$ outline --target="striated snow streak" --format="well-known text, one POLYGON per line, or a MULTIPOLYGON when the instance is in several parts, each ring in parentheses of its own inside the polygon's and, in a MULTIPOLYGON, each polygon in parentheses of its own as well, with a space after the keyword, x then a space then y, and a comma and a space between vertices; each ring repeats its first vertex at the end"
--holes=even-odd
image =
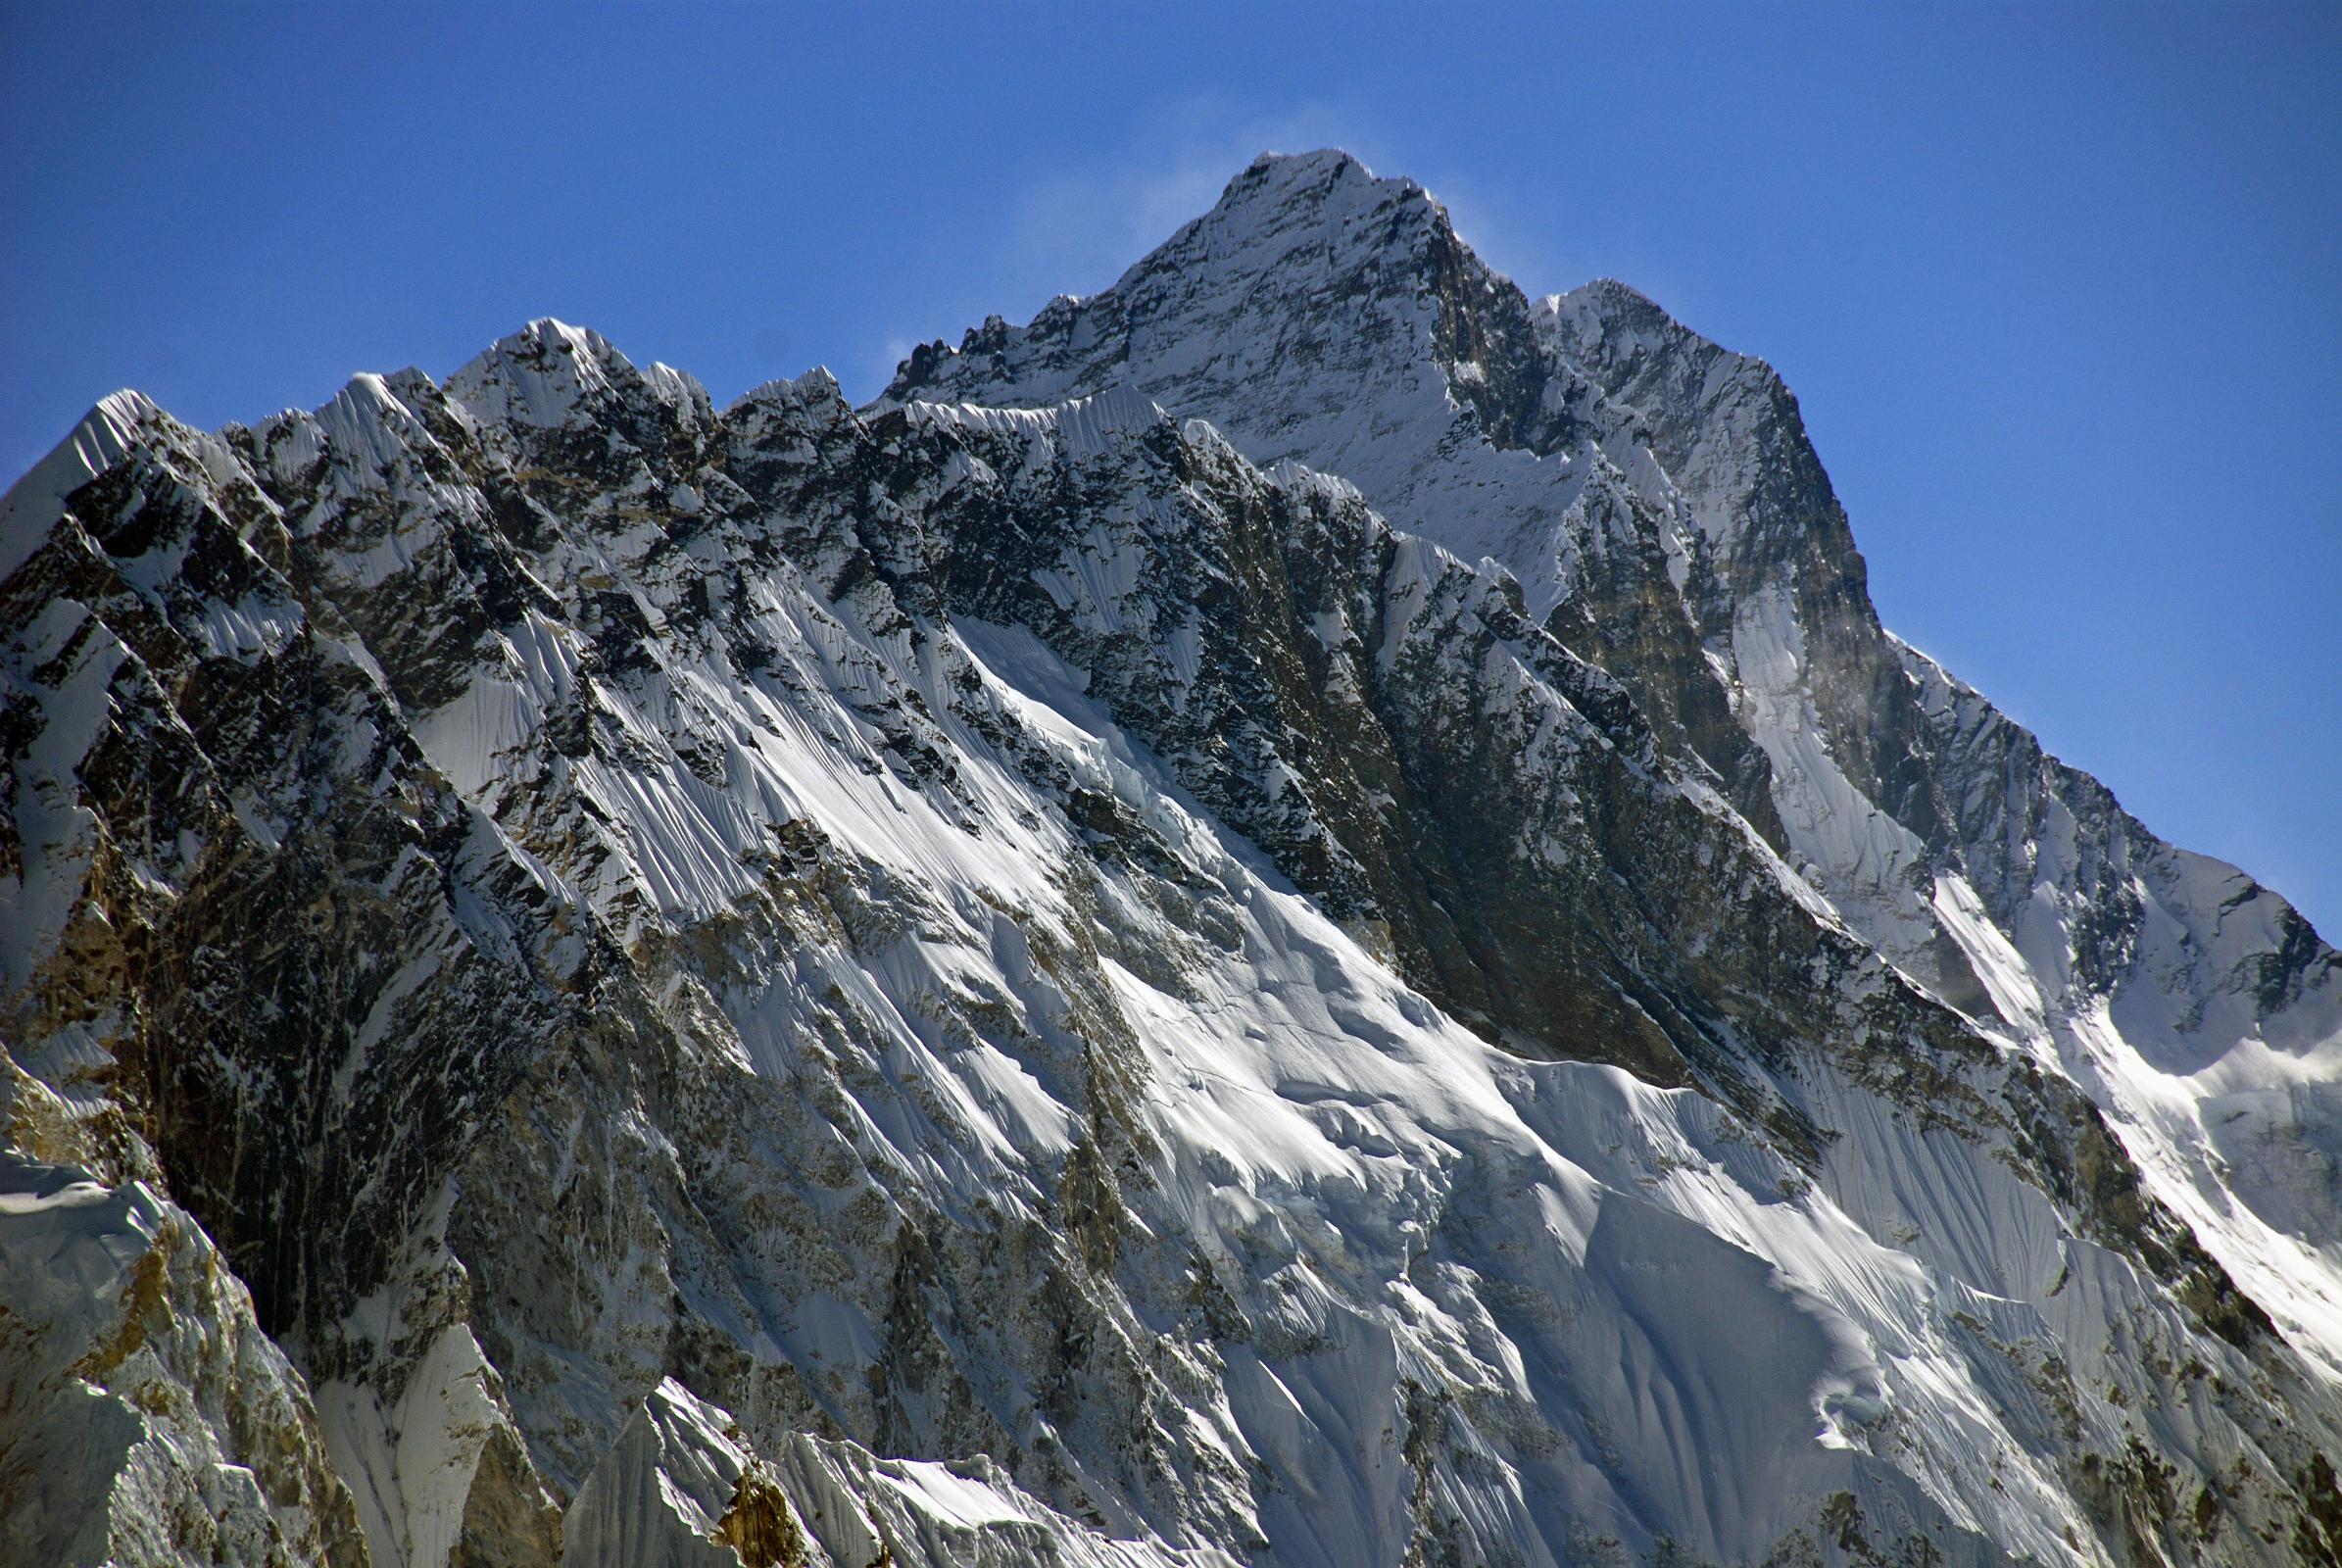
MULTIPOLYGON (((1765 760, 1783 852, 1850 926, 1910 976, 2011 1035, 2092 1095, 2113 1118, 2151 1185, 2312 1356, 2342 1369, 2342 1256, 2329 1216, 2342 1210, 2342 1152, 2335 1136, 2342 1071, 2342 965, 2284 903, 2234 870, 2165 847, 1965 687, 1879 630, 1865 599, 1830 601, 1828 580, 1860 563, 1778 374, 1692 334, 1633 289, 1607 280, 1531 303, 1468 257, 1429 194, 1327 152, 1261 160, 1232 182, 1218 205, 1092 299, 1054 303, 1022 328, 998 321, 911 356, 881 405, 928 396, 1035 406, 1126 384, 1182 416, 1208 420, 1256 462, 1297 461, 1343 475, 1391 517, 1472 561, 1487 556, 1519 577, 1533 614, 1648 603, 1707 667, 1648 677, 1637 693, 1698 709, 1704 680, 1765 760), (1472 358, 1444 358, 1477 334, 1472 358)), ((1564 636, 1598 660, 1612 628, 1598 621, 1564 636)), ((1713 740, 1698 740, 1705 760, 1732 771, 1713 740)))
MULTIPOLYGON (((2069 1077, 2096 1099, 2147 1183, 2300 1345, 2337 1345, 2335 1127, 2332 971, 2260 962, 2299 942, 2274 897, 2151 839, 2056 776, 1989 865, 1973 831, 1951 853, 1875 802, 1822 664, 1832 636, 1760 559, 1770 537, 1732 505, 1774 392, 1753 362, 1707 360, 1683 379, 1713 437, 1668 465, 1658 406, 1572 381, 1557 361, 1631 301, 1510 306, 1420 190, 1331 154, 1263 162, 1109 294, 986 329, 859 415, 816 372, 713 411, 695 381, 541 320, 450 377, 362 377, 325 409, 206 438, 114 398, 0 510, 10 765, 7 1302, 43 1357, 11 1356, 0 1418, 37 1478, 110 1498, 98 1513, 0 1509, 10 1559, 171 1561, 171 1519, 220 1560, 381 1562, 1094 1564, 1120 1568, 1711 1560, 2111 1563, 2170 1554, 2249 1563, 2292 1526, 2301 1454, 2342 1426, 2332 1396, 2274 1341, 2223 1338, 2156 1265, 2153 1213, 2091 1201, 2123 1173, 2081 1111, 2028 1126, 2069 1077), (1810 940, 1801 973, 1734 969, 1906 1030, 1892 1039, 1741 1040, 1774 998, 1707 996, 1717 1054, 1670 1089, 1614 1066, 1508 1053, 1409 984, 1387 928, 1301 892, 1293 866, 1345 885, 1339 746, 1304 753, 1302 694, 1341 716, 1396 711, 1517 741, 1513 860, 1566 870, 1611 832, 1704 871, 1724 911, 1678 943, 1810 940), (268 1216, 206 1211, 245 1248, 229 1255, 161 1192, 164 1161, 106 1075, 140 1056, 130 966, 74 962, 123 925, 323 844, 344 857, 306 890, 329 913, 404 893, 342 1014, 296 1017, 314 1064, 196 1039, 188 1058, 268 1108, 238 1140, 376 1103, 415 1116, 350 1183, 394 1233, 276 1347, 220 1257, 264 1258, 268 1216), (1653 740, 1625 692, 1536 628, 1664 586, 1654 624, 1715 662, 1727 713, 1770 762, 1780 854, 1716 760, 1653 740), (310 703, 296 757, 168 822, 97 760, 170 747, 193 779, 284 704, 310 703), (1323 541, 1317 600, 1244 543, 1273 523, 1323 541), (109 474, 108 505, 168 515, 167 549, 122 548, 85 484, 109 474), (2076 935, 2122 897, 2137 905, 2114 987, 2076 935), (484 1013, 478 1060, 415 1061, 435 1016, 484 1013), (390 1071, 449 1070, 446 1105, 374 1099, 390 1071), (1979 997, 1964 1019, 1905 986, 1900 971, 1979 997)), ((1979 699, 1902 652, 1938 746, 2016 747, 1979 699)), ((1663 361, 1675 339, 1647 321, 1608 351, 1663 361)))

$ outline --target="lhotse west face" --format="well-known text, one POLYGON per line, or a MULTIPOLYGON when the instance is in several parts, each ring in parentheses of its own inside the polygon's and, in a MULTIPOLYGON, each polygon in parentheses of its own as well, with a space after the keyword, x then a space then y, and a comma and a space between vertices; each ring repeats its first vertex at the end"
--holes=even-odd
POLYGON ((866 410, 817 371, 716 409, 692 379, 539 321, 448 378, 362 376, 324 409, 204 435, 117 394, 0 505, 0 894, 9 1152, 0 1201, 0 1562, 1408 1564, 2331 1561, 2341 1546, 2342 962, 2274 893, 2155 838, 1972 691, 1878 627, 1849 528, 1781 380, 1613 283, 1535 302, 1477 261, 1425 192, 1325 153, 1264 160, 1111 290, 918 351, 866 410))

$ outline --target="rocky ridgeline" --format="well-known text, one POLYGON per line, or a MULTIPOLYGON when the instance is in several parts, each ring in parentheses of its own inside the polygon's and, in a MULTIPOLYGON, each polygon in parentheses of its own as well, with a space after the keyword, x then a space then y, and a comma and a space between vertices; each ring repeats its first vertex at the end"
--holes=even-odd
POLYGON ((362 376, 323 410, 200 434, 129 393, 111 398, 0 506, 0 962, 9 1148, 0 1196, 0 1561, 773 1564, 2327 1561, 2342 1544, 2337 957, 2273 893, 2156 839, 1977 697, 1877 625, 1847 524, 1779 378, 1610 283, 1537 303, 1474 259, 1421 189, 1327 154, 1264 161, 1110 292, 914 353, 885 399, 857 412, 819 371, 715 409, 691 378, 540 321, 448 378, 362 376))

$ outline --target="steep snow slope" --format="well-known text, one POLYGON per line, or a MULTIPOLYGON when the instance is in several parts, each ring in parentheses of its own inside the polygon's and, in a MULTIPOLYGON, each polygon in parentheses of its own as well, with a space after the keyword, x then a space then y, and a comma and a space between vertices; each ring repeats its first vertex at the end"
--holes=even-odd
POLYGON ((83 1175, 93 1161, 55 1094, 9 1063, 0 1063, 12 1144, 0 1166, 0 1327, 6 1334, 0 1392, 7 1443, 0 1450, 0 1559, 30 1564, 122 1559, 262 1565, 285 1559, 349 1564, 366 1560, 358 1523, 327 1458, 304 1382, 254 1320, 249 1298, 194 1219, 138 1176, 110 1187, 83 1175))
POLYGON ((1674 750, 1708 761, 1736 805, 1879 951, 1938 995, 2074 1074, 2107 1111, 2154 1185, 2306 1350, 2342 1373, 2337 1112, 2342 1105, 2342 961, 2282 900, 2231 867, 2168 848, 2123 813, 2101 785, 2045 758, 2031 737, 1878 627, 1850 533, 1785 387, 1768 367, 1698 338, 1632 290, 1608 281, 1533 303, 1471 257, 1429 195, 1332 152, 1257 161, 1218 204, 1096 299, 1056 301, 1024 329, 998 322, 914 353, 888 393, 1021 405, 1122 384, 1215 424, 1256 462, 1295 459, 1342 473, 1398 524, 1517 574, 1534 614, 1570 647, 1624 678, 1674 750))
MULTIPOLYGON (((0 506, 9 1127, 38 1246, 10 1239, 4 1371, 39 1396, 0 1404, 0 1513, 61 1519, 26 1500, 173 1488, 174 1545, 134 1505, 0 1540, 11 1560, 176 1561, 199 1540, 261 1561, 1226 1564, 2264 1560, 2331 1550, 2335 1392, 2233 1286, 2034 1035, 1961 1014, 1870 947, 1868 906, 1792 871, 1760 743, 1656 681, 1673 645, 1615 660, 1566 615, 1564 571, 1508 573, 1391 526, 1356 489, 1120 389, 1022 412, 912 401, 856 414, 821 374, 759 388, 720 415, 689 378, 541 321, 448 378, 362 376, 327 408, 205 436, 118 398, 0 506), (133 1305, 190 1340, 134 1388, 80 1355, 132 1255, 182 1211, 182 1256, 235 1270, 133 1305), (105 1400, 112 1446, 39 1438, 105 1400), (236 1345, 253 1369, 224 1390, 199 1367, 236 1345)), ((1613 603, 1707 569, 1690 512, 1609 477, 1613 603)), ((1439 326, 1488 363, 1548 352, 1527 305, 1439 326)), ((1487 417, 1521 438, 1569 413, 1489 374, 1487 417)), ((2026 963, 1971 933, 1984 974, 2020 1017, 2026 963)), ((2262 1155, 2269 1192, 2309 1171, 2278 1142, 2262 1155)))

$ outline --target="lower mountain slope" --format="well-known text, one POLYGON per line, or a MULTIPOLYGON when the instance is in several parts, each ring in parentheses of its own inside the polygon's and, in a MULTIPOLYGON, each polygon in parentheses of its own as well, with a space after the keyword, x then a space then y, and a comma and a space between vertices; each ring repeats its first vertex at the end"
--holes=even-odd
MULTIPOLYGON (((1250 462, 1216 431, 1122 391, 1018 412, 908 401, 858 414, 817 373, 715 409, 689 378, 541 321, 449 378, 362 376, 324 409, 206 435, 121 395, 0 504, 0 894, 9 1152, 0 1203, 0 1561, 1180 1565, 2330 1561, 2342 1397, 2211 1253, 2057 1056, 1946 1003, 1796 872, 1732 774, 1545 625, 1519 579, 1391 526, 1342 479, 1250 462)), ((1981 748, 2010 745, 1950 687, 1927 710, 1981 748)))
POLYGON ((1213 424, 1248 459, 1338 471, 1400 528, 1514 573, 1532 620, 1630 690, 1662 751, 1683 767, 1711 769, 1728 800, 1853 931, 1914 982, 2085 1090, 2162 1200, 2180 1213, 2302 1351, 2342 1375, 2342 956, 2276 894, 2234 867, 2165 845, 2085 776, 1879 624, 1855 538, 1786 384, 1769 366, 1701 337, 1631 288, 1609 280, 1535 301, 1471 254, 1431 193, 1332 151, 1261 158, 1231 181, 1220 201, 1096 297, 1054 300, 1023 327, 997 320, 907 358, 886 398, 1040 407, 1119 387, 1213 424))

